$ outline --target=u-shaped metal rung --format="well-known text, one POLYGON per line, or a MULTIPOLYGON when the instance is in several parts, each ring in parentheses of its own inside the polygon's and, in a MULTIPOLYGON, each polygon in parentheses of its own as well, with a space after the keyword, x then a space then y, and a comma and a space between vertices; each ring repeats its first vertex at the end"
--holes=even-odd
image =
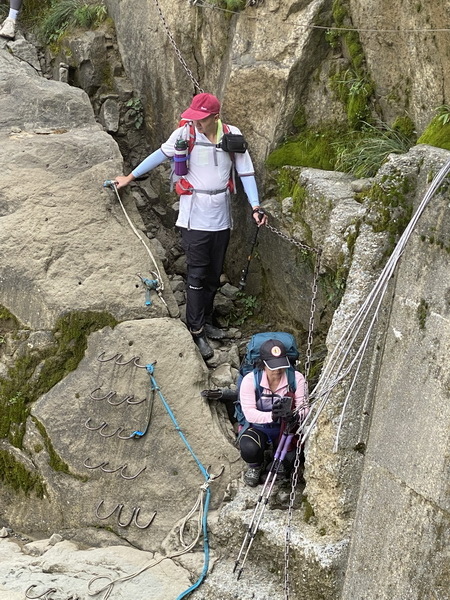
POLYGON ((122 478, 126 479, 127 480, 132 480, 137 478, 146 468, 146 466, 142 467, 135 475, 131 476, 127 476, 124 474, 124 470, 127 468, 127 464, 122 467, 121 474, 122 478))
POLYGON ((116 504, 114 508, 107 516, 103 517, 99 516, 99 511, 100 507, 104 504, 104 500, 101 500, 97 507, 96 508, 96 516, 101 520, 105 520, 111 517, 118 508, 118 518, 120 518, 121 511, 124 505, 120 504, 116 504))
POLYGON ((25 596, 27 599, 31 599, 35 600, 40 599, 47 600, 51 600, 48 595, 53 593, 57 591, 56 588, 50 588, 41 594, 37 596, 31 596, 29 595, 29 591, 33 588, 37 587, 37 585, 33 584, 27 588, 26 593, 25 591, 25 596))
POLYGON ((110 426, 106 423, 99 429, 99 434, 103 437, 108 438, 112 437, 117 434, 119 434, 124 430, 122 427, 118 427, 113 433, 107 434, 103 433, 103 431, 106 427, 110 426))
POLYGON ((155 510, 149 521, 144 525, 140 525, 138 522, 138 517, 140 512, 140 508, 138 508, 135 514, 134 521, 135 525, 140 529, 145 529, 149 527, 153 521, 157 513, 155 510))
POLYGON ((102 466, 101 467, 102 471, 106 473, 113 473, 125 468, 128 465, 122 465, 117 468, 113 469, 105 469, 104 467, 110 463, 106 463, 102 466))
POLYGON ((125 523, 121 523, 120 520, 120 516, 121 510, 120 513, 118 515, 118 525, 123 528, 128 527, 132 522, 135 517, 136 511, 140 511, 139 510, 138 508, 133 508, 133 511, 130 518, 128 522, 125 523))
MULTIPOLYGON (((137 359, 138 361, 140 357, 138 356, 133 356, 132 358, 124 362, 119 362, 119 358, 116 359, 115 364, 119 365, 120 366, 126 365, 131 363, 133 362, 134 364, 137 359)), ((120 358, 123 358, 123 355, 119 355, 120 358)))
POLYGON ((98 401, 110 398, 112 398, 116 395, 116 391, 111 391, 106 394, 103 396, 98 397, 94 396, 95 392, 101 389, 101 386, 100 386, 91 391, 89 397, 93 400, 98 401))
POLYGON ((134 361, 133 361, 135 366, 139 368, 146 368, 147 365, 143 365, 139 364, 140 357, 138 356, 136 357, 134 357, 134 361))
POLYGON ((128 404, 131 405, 137 405, 142 403, 145 402, 146 398, 144 398, 140 400, 133 401, 134 395, 130 396, 129 395, 126 399, 128 404))
POLYGON ((102 462, 95 466, 94 466, 87 464, 90 459, 91 458, 87 458, 83 463, 86 468, 90 469, 94 469, 101 468, 107 465, 109 463, 107 462, 102 462))
POLYGON ((104 427, 108 425, 107 424, 104 420, 100 425, 96 427, 92 427, 87 424, 90 423, 91 419, 92 418, 88 418, 85 423, 85 427, 90 430, 93 431, 99 430, 104 427))
POLYGON ((100 362, 108 362, 113 360, 116 359, 116 360, 121 358, 124 356, 121 354, 117 353, 111 357, 106 359, 100 357, 104 357, 105 353, 106 352, 101 352, 97 359, 100 362))

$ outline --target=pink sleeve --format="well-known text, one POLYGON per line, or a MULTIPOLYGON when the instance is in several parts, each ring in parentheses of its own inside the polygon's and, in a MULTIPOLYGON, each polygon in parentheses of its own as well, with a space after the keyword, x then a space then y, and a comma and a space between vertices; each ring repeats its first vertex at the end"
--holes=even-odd
POLYGON ((256 400, 254 376, 253 372, 249 372, 242 380, 240 388, 240 399, 243 412, 246 419, 251 423, 260 424, 272 422, 271 412, 259 411, 256 407, 256 400))
POLYGON ((295 404, 296 409, 298 409, 299 416, 301 421, 306 417, 309 411, 309 407, 305 400, 305 379, 303 375, 297 371, 295 372, 296 381, 295 404))

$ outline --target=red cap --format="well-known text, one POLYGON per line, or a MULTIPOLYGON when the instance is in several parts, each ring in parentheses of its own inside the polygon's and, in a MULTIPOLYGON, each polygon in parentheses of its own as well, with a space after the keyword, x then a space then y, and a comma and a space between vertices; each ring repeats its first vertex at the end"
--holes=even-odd
POLYGON ((201 93, 194 97, 189 108, 183 112, 181 116, 183 119, 196 120, 200 120, 214 114, 219 114, 221 106, 220 102, 214 95, 207 93, 201 93))

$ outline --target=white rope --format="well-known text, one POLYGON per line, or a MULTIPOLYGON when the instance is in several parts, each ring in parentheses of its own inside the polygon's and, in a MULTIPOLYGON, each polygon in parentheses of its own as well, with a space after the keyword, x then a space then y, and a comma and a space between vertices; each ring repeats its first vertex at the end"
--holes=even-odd
POLYGON ((195 546, 199 540, 202 533, 202 523, 204 516, 204 495, 208 488, 210 482, 204 482, 200 487, 199 495, 193 507, 189 512, 182 520, 179 531, 179 538, 183 549, 179 551, 160 558, 148 563, 134 573, 113 579, 108 576, 97 576, 91 579, 88 584, 88 596, 94 596, 104 592, 103 600, 107 600, 110 596, 116 583, 122 583, 130 580, 138 576, 147 570, 156 566, 165 560, 175 558, 183 555, 191 551, 195 546), (184 530, 189 520, 194 516, 197 511, 198 515, 196 520, 197 524, 197 532, 192 542, 187 545, 184 539, 184 530), (96 590, 91 589, 92 584, 101 579, 107 579, 109 582, 103 585, 96 590))
POLYGON ((450 160, 441 169, 435 177, 413 216, 404 231, 381 273, 367 297, 350 322, 335 346, 315 388, 311 392, 312 405, 320 399, 320 405, 315 405, 299 428, 298 433, 302 433, 302 443, 308 438, 320 415, 325 407, 334 388, 348 375, 355 369, 342 408, 335 441, 334 452, 338 449, 339 439, 349 399, 361 367, 362 361, 368 346, 373 328, 377 321, 379 312, 390 280, 398 264, 411 235, 425 209, 447 175, 450 171, 450 160), (362 341, 357 346, 357 339, 371 314, 371 317, 362 341), (352 359, 347 364, 348 358, 353 351, 352 359))
MULTIPOLYGON (((315 29, 329 31, 338 31, 346 32, 348 31, 370 33, 393 33, 397 34, 402 33, 425 33, 450 32, 450 28, 421 28, 413 29, 365 28, 349 27, 331 26, 309 25, 300 25, 296 23, 294 28, 307 29, 315 29)), ((222 8, 216 4, 212 4, 200 2, 200 0, 196 0, 193 4, 193 6, 228 13, 241 15, 244 19, 267 22, 267 16, 253 16, 245 12, 222 8)), ((282 21, 276 24, 279 25, 284 24, 294 26, 286 21, 282 21)))
POLYGON ((164 289, 164 284, 159 268, 153 255, 150 249, 132 222, 126 211, 119 194, 115 182, 111 182, 109 185, 113 188, 115 192, 120 205, 123 212, 133 232, 139 240, 144 246, 150 258, 154 265, 156 274, 157 274, 159 285, 159 290, 162 292, 164 289))

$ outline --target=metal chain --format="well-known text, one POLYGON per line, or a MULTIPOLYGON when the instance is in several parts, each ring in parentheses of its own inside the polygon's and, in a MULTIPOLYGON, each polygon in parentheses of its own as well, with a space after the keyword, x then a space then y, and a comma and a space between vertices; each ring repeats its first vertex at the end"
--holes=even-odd
POLYGON ((266 223, 266 228, 280 237, 285 240, 291 243, 301 249, 306 251, 315 253, 316 254, 320 254, 320 250, 307 245, 294 239, 290 237, 286 234, 272 226, 266 223))
MULTIPOLYGON (((300 466, 300 460, 302 448, 302 437, 301 434, 297 446, 291 483, 291 487, 285 538, 285 551, 284 555, 285 561, 284 584, 285 600, 289 600, 289 589, 290 585, 289 578, 289 570, 290 548, 292 519, 300 466)), ((306 401, 309 398, 308 379, 311 363, 313 332, 314 328, 314 319, 316 307, 316 300, 318 288, 318 281, 320 270, 320 266, 321 250, 317 251, 312 288, 311 308, 308 335, 305 365, 305 380, 304 397, 306 401)))
MULTIPOLYGON (((305 382, 305 391, 304 396, 307 401, 309 395, 308 390, 308 379, 311 366, 312 348, 316 302, 320 269, 321 255, 321 250, 306 245, 291 238, 287 235, 273 227, 266 224, 268 229, 279 236, 283 239, 293 244, 302 250, 315 253, 316 255, 312 286, 312 291, 306 353, 304 372, 305 382)), ((285 550, 284 557, 285 561, 284 580, 284 588, 285 600, 289 600, 289 569, 291 530, 293 512, 299 473, 302 446, 299 442, 296 449, 292 481, 285 538, 285 550)))
POLYGON ((158 0, 154 0, 155 4, 160 16, 162 22, 166 31, 167 36, 173 47, 178 58, 180 63, 191 80, 194 86, 198 91, 198 92, 203 93, 204 91, 200 86, 186 62, 182 56, 180 51, 177 46, 173 36, 169 29, 162 11, 160 6, 158 0))

